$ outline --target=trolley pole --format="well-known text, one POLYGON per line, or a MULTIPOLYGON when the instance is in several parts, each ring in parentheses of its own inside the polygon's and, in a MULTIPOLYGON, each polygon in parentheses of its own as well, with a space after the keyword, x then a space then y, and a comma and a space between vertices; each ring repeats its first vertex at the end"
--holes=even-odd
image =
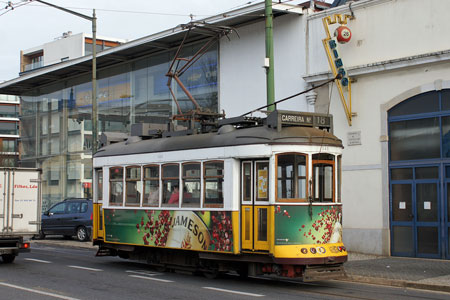
POLYGON ((265 28, 266 64, 266 76, 267 96, 267 100, 268 110, 271 111, 275 110, 276 106, 272 104, 275 102, 274 73, 274 62, 273 37, 273 21, 272 4, 272 0, 265 0, 265 28))

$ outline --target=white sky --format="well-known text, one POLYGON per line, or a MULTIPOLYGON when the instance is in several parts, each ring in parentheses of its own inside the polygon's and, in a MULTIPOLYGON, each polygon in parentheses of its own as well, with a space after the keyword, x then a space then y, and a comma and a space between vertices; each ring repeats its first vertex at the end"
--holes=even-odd
MULTIPOLYGON (((86 15, 92 16, 92 9, 96 8, 97 22, 97 35, 131 40, 146 36, 190 21, 189 15, 193 14, 195 19, 201 19, 243 6, 247 3, 257 3, 263 0, 44 0, 47 2, 73 10, 86 15)), ((35 2, 22 5, 30 1, 24 0, 12 0, 15 10, 5 9, 9 1, 0 0, 0 37, 1 41, 0 48, 0 82, 16 78, 19 71, 20 50, 31 48, 51 41, 61 36, 63 32, 71 31, 75 34, 83 32, 91 33, 92 25, 89 21, 48 6, 35 2)))

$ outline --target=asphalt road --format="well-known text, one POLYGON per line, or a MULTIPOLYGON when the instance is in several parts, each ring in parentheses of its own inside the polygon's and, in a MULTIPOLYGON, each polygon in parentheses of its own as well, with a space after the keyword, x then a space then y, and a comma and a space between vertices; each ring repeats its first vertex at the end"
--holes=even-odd
POLYGON ((449 299, 450 295, 445 293, 334 281, 326 281, 314 283, 302 283, 296 280, 252 278, 242 279, 231 274, 213 280, 190 274, 158 272, 144 264, 112 257, 95 257, 95 250, 70 248, 34 244, 31 253, 20 254, 13 264, 0 263, 0 299, 109 299, 205 299, 209 300, 224 299, 252 299, 256 298, 277 299, 438 299, 449 299))

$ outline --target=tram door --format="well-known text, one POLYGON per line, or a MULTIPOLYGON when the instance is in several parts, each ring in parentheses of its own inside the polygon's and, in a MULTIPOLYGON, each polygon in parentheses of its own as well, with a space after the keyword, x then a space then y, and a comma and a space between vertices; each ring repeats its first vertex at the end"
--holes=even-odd
POLYGON ((268 232, 269 200, 269 160, 263 161, 243 161, 241 167, 241 231, 242 249, 254 251, 269 251, 268 232))
POLYGON ((93 190, 95 194, 94 200, 93 213, 94 216, 93 221, 95 223, 93 227, 94 228, 93 235, 93 239, 103 238, 104 234, 103 227, 103 213, 102 209, 103 197, 103 171, 100 169, 95 169, 94 180, 95 184, 93 190))

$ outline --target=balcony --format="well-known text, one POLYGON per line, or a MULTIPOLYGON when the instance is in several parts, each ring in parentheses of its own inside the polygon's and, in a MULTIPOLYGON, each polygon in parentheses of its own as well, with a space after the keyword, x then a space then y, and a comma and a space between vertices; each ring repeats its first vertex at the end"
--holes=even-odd
POLYGON ((42 60, 40 61, 39 61, 29 64, 25 65, 25 69, 24 70, 25 72, 40 68, 44 66, 44 64, 42 60))

